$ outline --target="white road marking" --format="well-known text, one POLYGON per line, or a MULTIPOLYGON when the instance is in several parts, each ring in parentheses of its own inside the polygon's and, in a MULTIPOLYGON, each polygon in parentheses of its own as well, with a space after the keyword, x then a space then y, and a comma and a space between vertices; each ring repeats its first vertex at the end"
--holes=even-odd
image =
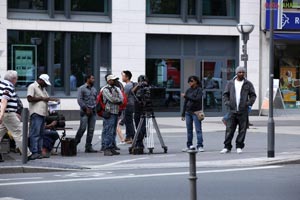
POLYGON ((125 163, 133 162, 138 160, 142 160, 149 159, 148 157, 141 157, 143 158, 138 158, 134 159, 124 160, 116 162, 105 164, 98 166, 100 165, 94 166, 89 166, 89 168, 94 169, 92 168, 107 167, 114 166, 125 163))
POLYGON ((18 199, 10 197, 2 197, 4 198, 0 198, 0 200, 24 200, 22 199, 18 199))
POLYGON ((10 181, 25 180, 29 180, 34 179, 32 180, 37 179, 42 179, 42 177, 30 177, 26 178, 14 178, 0 179, 0 181, 10 181))
MULTIPOLYGON (((4 186, 23 185, 42 184, 53 183, 77 182, 87 181, 106 180, 130 179, 141 178, 159 177, 168 176, 172 176, 187 175, 190 173, 188 172, 176 172, 172 173, 164 173, 150 174, 132 175, 114 176, 110 177, 106 177, 86 178, 71 179, 55 180, 34 181, 20 182, 4 183, 0 183, 0 186, 4 186)), ((215 170, 197 171, 197 174, 220 173, 229 172, 247 171, 254 170, 259 170, 274 169, 283 167, 281 166, 264 166, 262 167, 255 167, 241 168, 225 169, 215 170)))

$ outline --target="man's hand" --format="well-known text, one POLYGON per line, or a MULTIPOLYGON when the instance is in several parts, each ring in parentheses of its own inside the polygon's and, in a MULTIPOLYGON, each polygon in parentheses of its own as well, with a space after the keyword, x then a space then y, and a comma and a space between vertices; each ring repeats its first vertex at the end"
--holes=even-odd
POLYGON ((86 115, 89 116, 92 114, 92 110, 90 108, 86 108, 86 115))

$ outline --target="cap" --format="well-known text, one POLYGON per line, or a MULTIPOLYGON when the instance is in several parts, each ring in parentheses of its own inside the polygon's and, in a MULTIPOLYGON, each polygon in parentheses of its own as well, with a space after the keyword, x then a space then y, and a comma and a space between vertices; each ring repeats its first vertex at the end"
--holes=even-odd
POLYGON ((46 74, 41 74, 39 77, 39 79, 43 80, 46 84, 50 86, 51 84, 49 80, 49 76, 46 74))
POLYGON ((239 72, 246 72, 246 69, 244 67, 240 66, 238 66, 235 71, 237 75, 239 72))
POLYGON ((113 75, 108 75, 106 79, 107 81, 112 80, 118 80, 119 78, 117 76, 113 75))

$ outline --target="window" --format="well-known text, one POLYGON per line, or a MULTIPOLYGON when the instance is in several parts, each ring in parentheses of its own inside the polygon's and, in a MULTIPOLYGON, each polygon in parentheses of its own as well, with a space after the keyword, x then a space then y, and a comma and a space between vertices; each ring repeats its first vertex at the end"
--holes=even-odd
POLYGON ((196 13, 196 0, 188 0, 188 15, 195 15, 196 13))
MULTIPOLYGON (((160 94, 155 95, 162 97, 157 102, 153 102, 155 107, 159 107, 159 111, 167 109, 163 111, 174 111, 179 112, 180 102, 180 59, 146 59, 146 74, 150 81, 150 84, 156 87, 160 88, 164 88, 165 94, 160 94)), ((157 89, 157 91, 163 91, 158 89, 157 89)))
POLYGON ((180 13, 180 0, 148 0, 147 3, 147 7, 148 13, 147 13, 148 15, 157 14, 177 15, 181 14, 180 13))
POLYGON ((64 9, 64 1, 60 0, 55 0, 55 10, 58 11, 63 11, 64 9))
POLYGON ((15 70, 18 72, 19 79, 17 83, 17 87, 25 87, 36 80, 37 76, 43 73, 47 73, 47 42, 47 36, 45 32, 27 31, 8 31, 8 69, 15 70))
POLYGON ((300 0, 283 0, 283 8, 285 9, 300 8, 300 0))
MULTIPOLYGON (((84 79, 85 75, 94 73, 93 72, 92 65, 92 58, 93 42, 93 38, 91 33, 72 33, 71 36, 71 72, 74 77, 72 78, 76 79, 76 86, 78 87, 85 83, 84 79)), ((74 89, 73 87, 72 90, 74 89)))
POLYGON ((8 0, 8 8, 11 9, 22 9, 39 10, 47 10, 47 0, 8 0))
POLYGON ((203 12, 203 16, 224 16, 235 17, 236 15, 236 0, 203 0, 202 2, 203 12))
POLYGON ((107 13, 107 0, 72 0, 71 3, 71 10, 73 11, 90 12, 107 13))

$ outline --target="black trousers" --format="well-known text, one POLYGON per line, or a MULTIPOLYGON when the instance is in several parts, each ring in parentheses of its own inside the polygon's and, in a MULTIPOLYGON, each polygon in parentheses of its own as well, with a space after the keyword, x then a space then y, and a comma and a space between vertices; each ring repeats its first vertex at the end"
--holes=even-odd
POLYGON ((224 145, 224 147, 230 150, 232 149, 232 140, 234 136, 237 126, 239 126, 238 130, 238 134, 236 138, 236 148, 244 148, 245 144, 244 143, 246 135, 247 126, 248 120, 248 112, 246 111, 244 112, 230 112, 229 114, 229 118, 227 122, 226 129, 224 145))

